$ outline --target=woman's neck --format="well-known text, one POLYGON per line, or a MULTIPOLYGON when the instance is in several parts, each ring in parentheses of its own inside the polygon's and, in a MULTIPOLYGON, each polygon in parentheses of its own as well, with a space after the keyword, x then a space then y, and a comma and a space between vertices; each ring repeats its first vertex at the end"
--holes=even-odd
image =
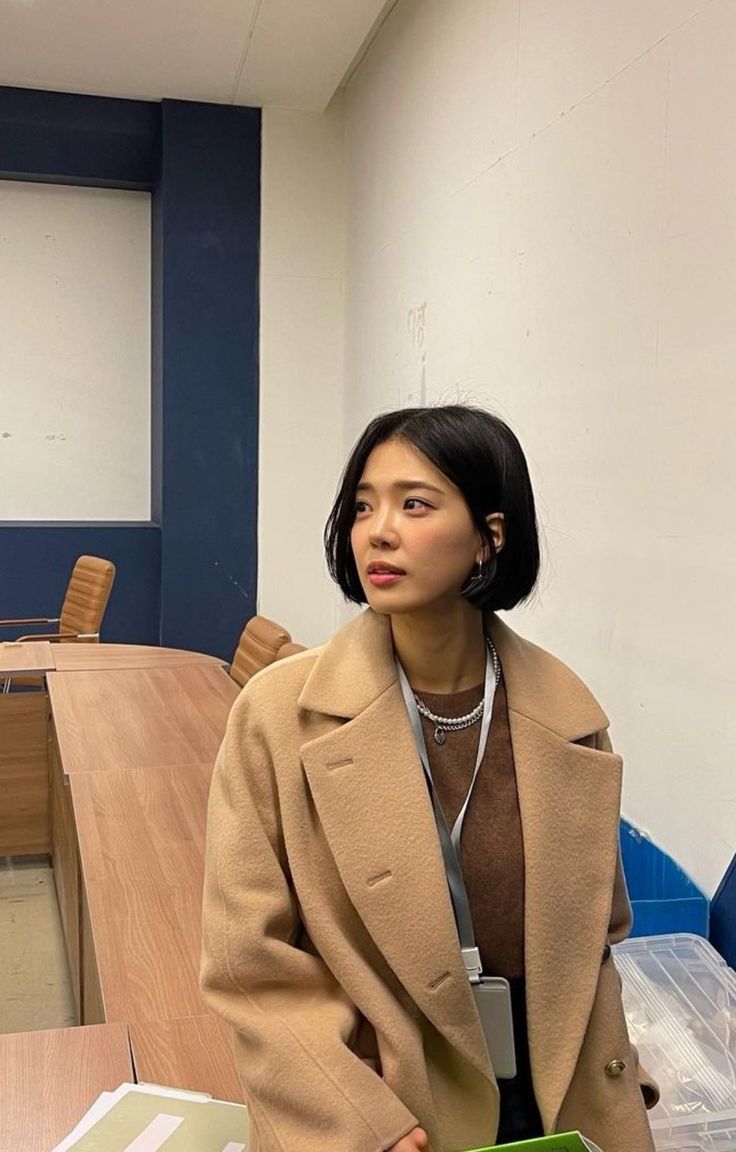
POLYGON ((484 680, 486 648, 482 613, 464 600, 458 599, 440 610, 436 606, 423 611, 392 615, 391 626, 395 652, 413 690, 439 694, 449 694, 473 687, 484 680))

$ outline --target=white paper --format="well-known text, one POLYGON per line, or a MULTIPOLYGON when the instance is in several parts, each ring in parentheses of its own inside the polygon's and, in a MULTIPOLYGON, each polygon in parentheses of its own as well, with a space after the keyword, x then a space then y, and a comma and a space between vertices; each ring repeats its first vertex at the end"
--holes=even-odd
POLYGON ((106 1113, 118 1097, 112 1092, 103 1092, 91 1106, 68 1136, 53 1148, 50 1152, 65 1152, 90 1128, 106 1113))

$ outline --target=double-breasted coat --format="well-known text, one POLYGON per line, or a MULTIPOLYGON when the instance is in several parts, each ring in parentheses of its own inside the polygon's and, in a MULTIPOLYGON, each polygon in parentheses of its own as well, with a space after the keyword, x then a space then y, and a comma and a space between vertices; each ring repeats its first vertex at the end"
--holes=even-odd
MULTIPOLYGON (((251 1116, 251 1152, 383 1152, 419 1123, 428 1131, 433 1152, 455 1152, 494 1143, 499 1116, 499 1094, 461 957, 430 800, 397 679, 388 620, 367 609, 324 646, 270 666, 249 682, 234 705, 214 773, 209 805, 203 923, 202 987, 210 1006, 233 1025, 236 1057, 251 1116)), ((491 616, 488 622, 505 678, 525 855, 525 976, 532 1076, 545 1131, 580 1129, 607 1152, 650 1152, 653 1148, 644 1102, 656 1099, 628 1039, 618 979, 609 948, 630 929, 630 908, 617 853, 622 760, 610 750, 605 714, 582 682, 562 663, 491 616)))

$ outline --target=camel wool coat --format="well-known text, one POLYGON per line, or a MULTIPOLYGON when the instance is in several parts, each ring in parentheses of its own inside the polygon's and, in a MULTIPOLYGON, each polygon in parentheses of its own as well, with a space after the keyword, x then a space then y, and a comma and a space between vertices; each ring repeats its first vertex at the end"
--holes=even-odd
MULTIPOLYGON (((457 1152, 495 1143, 499 1114, 498 1090, 463 964, 432 809, 396 673, 389 620, 367 609, 324 646, 276 663, 249 681, 234 705, 211 783, 203 919, 202 989, 212 1009, 232 1024, 237 1062, 251 1118, 250 1152, 384 1152, 419 1123, 429 1134, 432 1152, 457 1152)), ((536 1097, 546 1133, 579 1129, 606 1152, 653 1152, 644 1099, 656 1101, 656 1086, 646 1084, 627 1034, 618 979, 608 945, 625 938, 632 920, 617 848, 622 762, 609 748, 606 716, 585 686, 567 667, 490 615, 488 623, 505 678, 525 853, 525 973, 531 1065, 536 1097)))

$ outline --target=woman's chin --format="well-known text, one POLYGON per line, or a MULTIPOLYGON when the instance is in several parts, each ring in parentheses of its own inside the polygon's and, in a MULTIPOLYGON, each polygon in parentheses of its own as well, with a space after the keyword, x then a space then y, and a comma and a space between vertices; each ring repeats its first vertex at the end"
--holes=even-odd
POLYGON ((425 610, 437 601, 435 597, 408 596, 405 591, 398 588, 381 590, 370 587, 364 590, 368 606, 377 614, 395 616, 425 610))
POLYGON ((406 606, 407 602, 405 594, 403 596, 397 587, 378 588, 368 584, 364 588, 364 593, 368 606, 375 612, 379 614, 391 614, 408 610, 406 606))

